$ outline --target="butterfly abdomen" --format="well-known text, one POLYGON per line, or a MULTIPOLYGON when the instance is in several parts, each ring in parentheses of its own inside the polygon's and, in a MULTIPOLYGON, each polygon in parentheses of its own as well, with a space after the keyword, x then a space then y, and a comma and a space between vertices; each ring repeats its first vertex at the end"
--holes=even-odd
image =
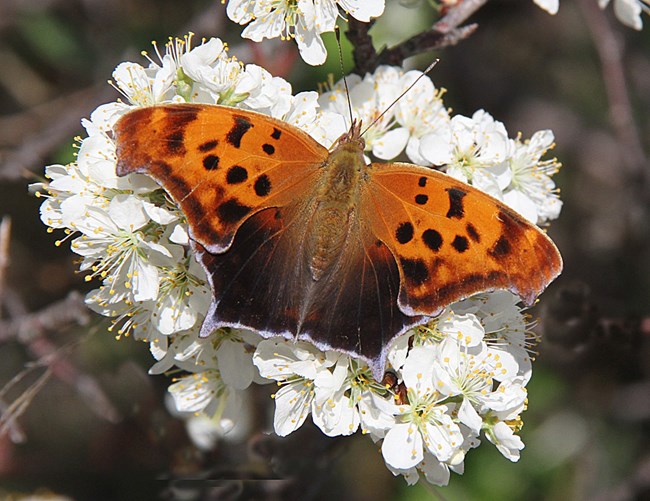
POLYGON ((340 143, 331 154, 328 161, 324 167, 323 173, 316 191, 315 209, 311 223, 310 244, 310 268, 313 281, 319 281, 327 271, 333 267, 342 253, 356 220, 353 215, 357 208, 359 201, 360 184, 361 176, 365 166, 362 141, 348 141, 340 143))

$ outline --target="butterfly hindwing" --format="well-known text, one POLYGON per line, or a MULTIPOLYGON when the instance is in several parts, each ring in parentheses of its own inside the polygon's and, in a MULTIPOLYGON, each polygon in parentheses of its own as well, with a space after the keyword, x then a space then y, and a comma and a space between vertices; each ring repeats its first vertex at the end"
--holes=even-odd
POLYGON ((114 129, 118 161, 117 171, 120 176, 132 172, 146 173, 158 181, 179 205, 187 219, 192 237, 212 252, 222 252, 230 246, 237 230, 245 218, 264 208, 285 205, 313 184, 312 178, 329 153, 306 133, 268 116, 245 110, 229 107, 198 104, 171 104, 133 110, 121 118, 114 129))
POLYGON ((286 208, 266 209, 253 215, 242 224, 230 249, 225 254, 215 255, 195 244, 199 259, 207 271, 215 295, 202 330, 204 336, 222 326, 253 328, 264 337, 281 336, 309 341, 324 350, 333 349, 366 359, 379 377, 385 362, 386 350, 391 340, 409 327, 420 322, 422 318, 405 315, 398 306, 399 270, 389 249, 379 241, 367 248, 358 227, 352 231, 338 260, 319 281, 314 281, 309 266, 310 256, 303 227, 316 206, 307 207, 297 204, 286 208))
POLYGON ((396 258, 402 280, 399 302, 404 311, 410 314, 437 315, 446 305, 479 292, 497 289, 507 289, 517 294, 529 305, 559 273, 562 265, 559 253, 549 238, 540 230, 505 205, 479 190, 434 170, 409 164, 373 164, 370 168, 371 181, 367 185, 362 206, 366 209, 363 216, 369 221, 376 236, 388 245, 396 258))

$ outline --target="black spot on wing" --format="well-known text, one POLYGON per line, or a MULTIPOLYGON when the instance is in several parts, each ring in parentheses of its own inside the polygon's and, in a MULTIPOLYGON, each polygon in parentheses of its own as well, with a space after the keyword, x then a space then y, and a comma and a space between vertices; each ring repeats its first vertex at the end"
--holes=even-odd
POLYGON ((233 165, 228 171, 226 177, 226 182, 231 185, 235 184, 239 184, 245 182, 248 178, 248 173, 245 168, 238 165, 233 165))
POLYGON ((425 283, 429 279, 429 274, 425 262, 421 259, 413 259, 400 257, 400 263, 406 280, 411 284, 415 286, 419 286, 425 283))
POLYGON ((275 148, 273 145, 266 143, 262 146, 263 151, 268 155, 271 156, 275 153, 275 148))
POLYGON ((423 187, 425 187, 427 183, 427 178, 423 176, 424 177, 420 177, 418 181, 418 186, 423 187))
POLYGON ((415 198, 415 202, 419 205, 425 205, 428 201, 428 196, 425 194, 417 194, 415 198))
POLYGON ((404 222, 399 225, 396 231, 396 237, 397 241, 401 244, 405 244, 411 241, 414 234, 414 230, 413 225, 409 222, 404 222))
POLYGON ((198 146, 198 151, 203 152, 207 152, 212 150, 217 147, 218 143, 218 140, 214 139, 216 140, 210 140, 205 142, 198 146))
POLYGON ((220 157, 216 155, 208 155, 203 158, 203 167, 207 170, 214 170, 218 168, 219 167, 220 157))
POLYGON ((266 196, 270 193, 272 188, 271 183, 269 177, 265 174, 261 174, 257 179, 254 184, 254 190, 256 194, 260 197, 266 196))
POLYGON ((502 234, 495 243, 488 251, 491 256, 497 259, 503 258, 508 255, 512 251, 512 247, 507 238, 502 234))
POLYGON ((272 138, 276 140, 280 139, 282 133, 281 130, 275 127, 274 126, 273 132, 271 135, 272 138))
POLYGON ((183 155, 186 151, 184 144, 184 130, 177 130, 165 136, 165 148, 167 153, 173 155, 183 155))
POLYGON ((470 239, 475 242, 478 243, 480 242, 480 235, 477 230, 472 223, 467 223, 466 228, 467 233, 470 239))
POLYGON ((525 223, 516 215, 511 215, 501 210, 496 217, 501 222, 502 230, 500 237, 488 251, 489 255, 498 260, 510 254, 525 236, 525 223))
POLYGON ((185 144, 185 131, 187 127, 191 122, 195 121, 198 115, 199 108, 190 106, 184 107, 172 107, 165 108, 165 115, 164 124, 160 129, 166 132, 164 144, 166 151, 169 155, 173 155, 178 156, 186 153, 185 144))
POLYGON ((233 115, 234 123, 232 127, 226 136, 226 141, 231 145, 236 148, 240 148, 242 139, 249 129, 253 127, 253 125, 246 117, 239 115, 233 115))
POLYGON ((441 234, 437 231, 433 229, 426 229, 422 235, 422 239, 425 244, 430 250, 437 251, 441 248, 443 241, 441 234))
POLYGON ((463 199, 467 193, 461 189, 455 188, 450 188, 446 190, 448 193, 450 206, 448 211, 445 217, 450 218, 462 219, 464 216, 464 206, 463 199))
POLYGON ((246 216, 251 211, 251 207, 242 204, 236 199, 228 199, 220 204, 217 209, 217 214, 219 218, 223 223, 230 224, 237 222, 246 216))
POLYGON ((461 253, 465 252, 469 247, 469 243, 467 238, 463 236, 457 235, 454 239, 452 243, 452 247, 458 252, 461 253))

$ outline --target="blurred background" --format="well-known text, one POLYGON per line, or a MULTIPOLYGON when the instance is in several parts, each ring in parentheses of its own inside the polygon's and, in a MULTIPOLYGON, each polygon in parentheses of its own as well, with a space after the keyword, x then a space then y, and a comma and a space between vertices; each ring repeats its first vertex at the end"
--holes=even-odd
MULTIPOLYGON (((224 499, 239 488, 237 483, 213 480, 238 478, 269 464, 297 479, 302 499, 385 500, 650 500, 650 166, 646 157, 650 146, 650 27, 638 33, 617 22, 610 7, 603 13, 595 0, 561 0, 559 15, 550 16, 528 0, 491 0, 469 20, 480 25, 474 34, 454 47, 422 56, 410 63, 424 68, 435 56, 441 59, 431 76, 437 86, 446 88, 445 102, 456 113, 470 115, 481 107, 505 124, 511 136, 552 128, 556 138, 555 154, 565 165, 556 178, 565 207, 549 231, 564 256, 565 270, 534 309, 544 334, 529 390, 529 405, 521 434, 526 445, 519 463, 509 463, 488 443, 468 454, 464 476, 452 475, 449 487, 431 490, 421 484, 410 489, 386 469, 376 447, 366 438, 324 441, 312 429, 280 442, 258 434, 218 443, 213 452, 200 451, 189 441, 183 422, 170 415, 164 403, 168 377, 146 375, 152 360, 146 345, 128 339, 116 342, 104 321, 84 311, 79 294, 92 288, 76 270, 68 244, 54 245, 63 235, 49 234, 39 218, 40 201, 27 193, 27 184, 41 180, 44 165, 74 161, 73 138, 83 133, 80 123, 95 107, 118 96, 107 83, 114 67, 124 59, 147 64, 139 52, 191 31, 199 38, 217 36, 229 42, 232 54, 290 80, 295 91, 313 89, 331 73, 338 80, 340 69, 333 36, 325 36, 330 47, 328 64, 316 69, 303 64, 292 44, 269 43, 259 48, 239 37, 241 28, 227 20, 224 7, 218 0, 0 0, 0 217, 5 217, 0 258, 0 410, 17 416, 0 439, 0 499, 18 499, 27 495, 57 495, 76 500, 224 499), (189 478, 208 478, 212 481, 178 481, 189 478)), ((425 2, 412 10, 388 0, 388 12, 371 30, 376 47, 394 44, 433 24, 436 13, 425 2)), ((346 68, 353 66, 348 44, 343 45, 346 68)), ((256 499, 290 499, 290 494, 279 494, 256 499)), ((256 414, 258 433, 268 417, 256 414)), ((282 493, 282 480, 268 485, 282 493)), ((257 396, 268 406, 266 390, 257 396)))

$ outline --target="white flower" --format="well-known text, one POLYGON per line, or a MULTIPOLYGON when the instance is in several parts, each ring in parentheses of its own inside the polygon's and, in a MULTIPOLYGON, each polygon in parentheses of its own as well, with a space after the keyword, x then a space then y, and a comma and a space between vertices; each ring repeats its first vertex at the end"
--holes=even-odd
POLYGON ((322 371, 315 380, 314 399, 312 417, 315 424, 328 436, 349 435, 357 431, 360 421, 360 417, 356 407, 356 402, 348 394, 351 387, 351 382, 348 377, 348 372, 350 361, 348 356, 341 355, 332 371, 322 371))
POLYGON ((507 291, 496 291, 479 295, 453 305, 454 311, 472 313, 479 319, 485 330, 485 335, 484 339, 487 346, 494 379, 499 381, 516 376, 523 376, 527 382, 532 373, 532 363, 530 352, 538 340, 529 328, 529 321, 519 305, 519 297, 507 291))
MULTIPOLYGON (((345 123, 338 135, 347 131, 350 126, 350 119, 348 101, 352 107, 353 118, 361 121, 364 126, 373 126, 365 132, 363 136, 366 143, 366 150, 374 152, 375 144, 394 126, 394 108, 388 109, 402 91, 400 82, 403 72, 400 68, 389 66, 381 66, 372 74, 366 74, 363 79, 354 74, 346 77, 350 96, 346 93, 344 84, 342 80, 336 83, 330 91, 321 95, 319 102, 323 110, 335 112, 344 117, 345 123), (379 120, 375 122, 386 110, 387 111, 379 120)), ((403 130, 399 135, 408 135, 408 130, 403 130)), ((380 150, 386 148, 385 143, 380 143, 380 150)), ((401 149, 406 145, 406 138, 402 142, 401 149)))
MULTIPOLYGON (((643 25, 641 17, 642 11, 648 13, 650 4, 649 0, 614 0, 614 12, 619 21, 627 26, 637 30, 641 30, 643 25)), ((600 7, 604 9, 610 2, 610 0, 598 0, 600 7)))
POLYGON ((176 69, 171 58, 163 58, 163 68, 154 68, 146 69, 137 63, 125 62, 117 66, 113 73, 113 77, 115 84, 130 102, 142 106, 150 106, 163 101, 168 97, 167 94, 171 89, 174 82, 176 69))
POLYGON ((207 370, 182 377, 169 387, 169 392, 173 397, 177 410, 181 412, 204 413, 210 417, 221 417, 227 408, 230 415, 236 416, 242 401, 236 391, 224 384, 218 370, 207 370))
POLYGON ((445 461, 450 459, 458 448, 462 445, 463 437, 458 426, 448 413, 448 408, 443 405, 437 405, 438 395, 432 394, 409 392, 409 404, 399 406, 398 417, 399 421, 392 428, 387 431, 382 444, 382 454, 387 464, 396 469, 404 470, 414 467, 422 462, 425 450, 432 454, 438 461, 445 461))
POLYGON ((428 165, 427 161, 420 153, 420 138, 424 135, 428 134, 439 128, 445 128, 449 126, 449 115, 441 99, 442 92, 438 91, 429 77, 418 71, 408 71, 401 77, 398 85, 402 92, 407 90, 417 79, 417 84, 395 103, 394 117, 398 126, 390 130, 382 137, 377 140, 373 147, 373 154, 379 158, 386 160, 396 158, 405 148, 407 155, 412 162, 419 165, 428 165))
POLYGON ((188 330, 197 325, 198 321, 203 319, 201 313, 207 310, 212 297, 206 283, 205 272, 198 265, 194 259, 190 258, 186 260, 182 260, 173 266, 165 268, 161 280, 158 305, 157 303, 156 327, 161 334, 168 335, 177 332, 188 330))
POLYGON ((511 461, 515 462, 519 460, 520 455, 520 451, 524 448, 524 444, 520 437, 514 434, 513 430, 504 421, 499 421, 489 428, 486 432, 486 436, 490 442, 494 444, 502 455, 511 461))
POLYGON ((535 133, 530 140, 523 142, 518 139, 511 141, 511 153, 508 162, 512 175, 511 183, 504 191, 503 200, 510 206, 532 222, 536 224, 542 224, 558 217, 562 206, 556 187, 551 177, 558 172, 560 165, 555 159, 541 160, 542 156, 553 146, 553 133, 549 129, 535 133))
POLYGON ((274 396, 275 402, 274 427, 276 433, 280 436, 286 436, 300 427, 310 413, 314 394, 314 381, 320 372, 326 370, 336 362, 336 354, 323 354, 311 344, 304 342, 293 343, 285 340, 269 339, 260 342, 253 356, 253 362, 257 367, 262 377, 277 381, 280 388, 274 396))
POLYGON ((227 15, 233 21, 243 25, 248 24, 242 33, 243 37, 259 42, 266 38, 270 39, 279 37, 284 40, 295 38, 302 57, 308 64, 317 65, 324 63, 327 55, 326 50, 320 35, 325 32, 333 31, 339 14, 338 5, 351 16, 361 21, 368 22, 371 18, 380 16, 384 9, 384 0, 242 0, 229 0, 227 8, 227 15))
POLYGON ((494 120, 486 111, 478 110, 471 118, 456 114, 451 120, 450 127, 442 127, 422 137, 420 141, 420 154, 430 163, 436 165, 445 165, 446 173, 460 180, 471 184, 500 199, 503 189, 510 184, 512 175, 506 162, 509 155, 509 144, 507 132, 503 124, 494 120))
POLYGON ((366 364, 360 364, 346 355, 339 355, 336 364, 329 370, 320 372, 315 380, 314 397, 312 408, 312 417, 315 424, 328 436, 349 435, 357 431, 360 425, 364 433, 372 433, 374 437, 379 438, 394 424, 393 416, 398 411, 390 395, 381 385, 373 380, 369 369, 366 364))

